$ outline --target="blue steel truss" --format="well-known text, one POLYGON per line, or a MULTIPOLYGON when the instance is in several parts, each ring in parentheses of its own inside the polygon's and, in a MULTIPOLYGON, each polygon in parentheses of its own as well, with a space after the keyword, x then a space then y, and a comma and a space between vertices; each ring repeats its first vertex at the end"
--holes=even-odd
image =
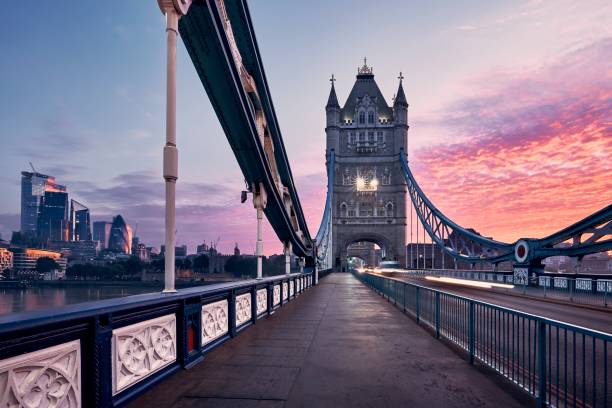
POLYGON ((214 109, 248 185, 251 191, 258 191, 261 185, 267 194, 267 205, 264 212, 280 241, 291 242, 294 254, 312 259, 314 255, 313 244, 294 183, 267 82, 246 1, 220 2, 209 0, 192 4, 187 14, 180 19, 179 32, 214 109))
POLYGON ((316 244, 317 260, 319 264, 324 269, 332 268, 332 255, 331 251, 332 243, 332 201, 334 180, 335 156, 334 150, 332 149, 327 159, 327 192, 324 210, 320 226, 315 239, 316 244))
POLYGON ((607 206, 582 220, 546 237, 539 239, 523 238, 514 243, 506 243, 485 237, 459 225, 446 216, 429 200, 416 181, 409 167, 406 155, 402 150, 400 156, 409 195, 418 218, 432 240, 446 253, 457 259, 473 263, 478 262, 487 262, 496 264, 500 262, 514 260, 518 263, 539 263, 542 259, 552 256, 568 256, 581 258, 587 254, 612 250, 612 205, 607 206), (528 256, 523 259, 516 259, 515 250, 519 244, 527 246, 525 252, 528 256))

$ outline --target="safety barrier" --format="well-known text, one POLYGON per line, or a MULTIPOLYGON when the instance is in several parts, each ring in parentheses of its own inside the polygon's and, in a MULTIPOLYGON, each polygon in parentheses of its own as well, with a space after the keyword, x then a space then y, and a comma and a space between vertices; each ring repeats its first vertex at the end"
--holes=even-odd
POLYGON ((608 376, 608 365, 611 358, 608 348, 612 335, 471 299, 392 278, 370 273, 354 273, 357 277, 404 311, 415 318, 416 322, 429 328, 437 338, 444 338, 465 352, 470 363, 476 361, 489 367, 509 380, 512 384, 535 398, 540 406, 609 407, 610 380, 608 376))
POLYGON ((87 406, 106 407, 121 405, 182 367, 186 368, 200 361, 206 352, 234 336, 293 299, 315 283, 313 272, 270 277, 259 280, 251 280, 182 289, 175 293, 147 294, 72 305, 52 310, 12 314, 0 317, 0 406, 52 406, 75 407, 87 406))
POLYGON ((472 271, 429 269, 394 271, 391 275, 398 276, 402 274, 407 274, 413 276, 442 276, 474 280, 513 284, 514 288, 505 288, 495 287, 491 290, 555 299, 574 303, 605 307, 612 307, 612 277, 592 278, 594 277, 573 278, 562 276, 547 276, 543 275, 536 278, 531 278, 531 282, 515 282, 512 272, 472 271))

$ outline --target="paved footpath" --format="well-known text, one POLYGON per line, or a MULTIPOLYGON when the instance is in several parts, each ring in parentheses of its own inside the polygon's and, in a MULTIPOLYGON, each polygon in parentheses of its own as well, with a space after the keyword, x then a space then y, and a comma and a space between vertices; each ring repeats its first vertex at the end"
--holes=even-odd
POLYGON ((336 273, 322 279, 319 285, 307 291, 269 317, 207 354, 204 361, 190 369, 178 372, 131 403, 130 407, 425 407, 520 407, 520 403, 495 384, 496 377, 483 374, 430 335, 401 312, 349 274, 336 273))

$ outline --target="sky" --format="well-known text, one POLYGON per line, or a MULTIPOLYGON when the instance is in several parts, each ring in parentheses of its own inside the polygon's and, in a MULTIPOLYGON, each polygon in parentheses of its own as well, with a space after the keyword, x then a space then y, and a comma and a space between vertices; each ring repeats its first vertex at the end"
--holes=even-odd
MULTIPOLYGON (((510 243, 522 237, 542 237, 580 219, 612 202, 612 8, 610 1, 363 1, 359 0, 294 2, 275 0, 251 0, 249 5, 269 84, 298 191, 313 237, 320 221, 325 196, 325 110, 331 73, 335 73, 338 97, 343 105, 355 79, 356 69, 366 55, 388 104, 397 88, 397 74, 402 71, 409 108, 409 160, 417 181, 439 209, 459 224, 510 243)), ((6 240, 19 227, 20 174, 32 162, 38 171, 55 176, 59 183, 67 185, 70 196, 90 207, 93 220, 108 220, 121 213, 145 243, 159 247, 163 239, 163 208, 162 149, 165 139, 165 23, 156 1, 10 2, 3 7, 6 18, 0 28, 0 134, 0 232, 6 240)), ((240 204, 243 177, 183 44, 179 40, 177 86, 179 170, 177 189, 177 241, 195 251, 195 244, 218 240, 221 251, 230 252, 237 242, 244 253, 254 252, 256 215, 251 203, 240 204)), ((280 253, 282 245, 266 225, 264 247, 266 254, 280 253)))

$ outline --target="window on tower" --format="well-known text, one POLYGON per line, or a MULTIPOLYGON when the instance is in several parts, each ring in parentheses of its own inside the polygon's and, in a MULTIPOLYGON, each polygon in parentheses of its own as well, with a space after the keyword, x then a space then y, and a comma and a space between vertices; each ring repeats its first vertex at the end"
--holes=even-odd
POLYGON ((365 112, 360 112, 359 115, 359 123, 361 124, 365 124, 365 112))
POLYGON ((365 132, 360 132, 359 135, 359 140, 360 142, 364 142, 365 140, 365 132))
POLYGON ((368 141, 372 143, 374 142, 374 132, 368 132, 368 141))
POLYGON ((371 110, 368 114, 368 122, 369 124, 373 124, 374 122, 374 112, 371 112, 371 110))

